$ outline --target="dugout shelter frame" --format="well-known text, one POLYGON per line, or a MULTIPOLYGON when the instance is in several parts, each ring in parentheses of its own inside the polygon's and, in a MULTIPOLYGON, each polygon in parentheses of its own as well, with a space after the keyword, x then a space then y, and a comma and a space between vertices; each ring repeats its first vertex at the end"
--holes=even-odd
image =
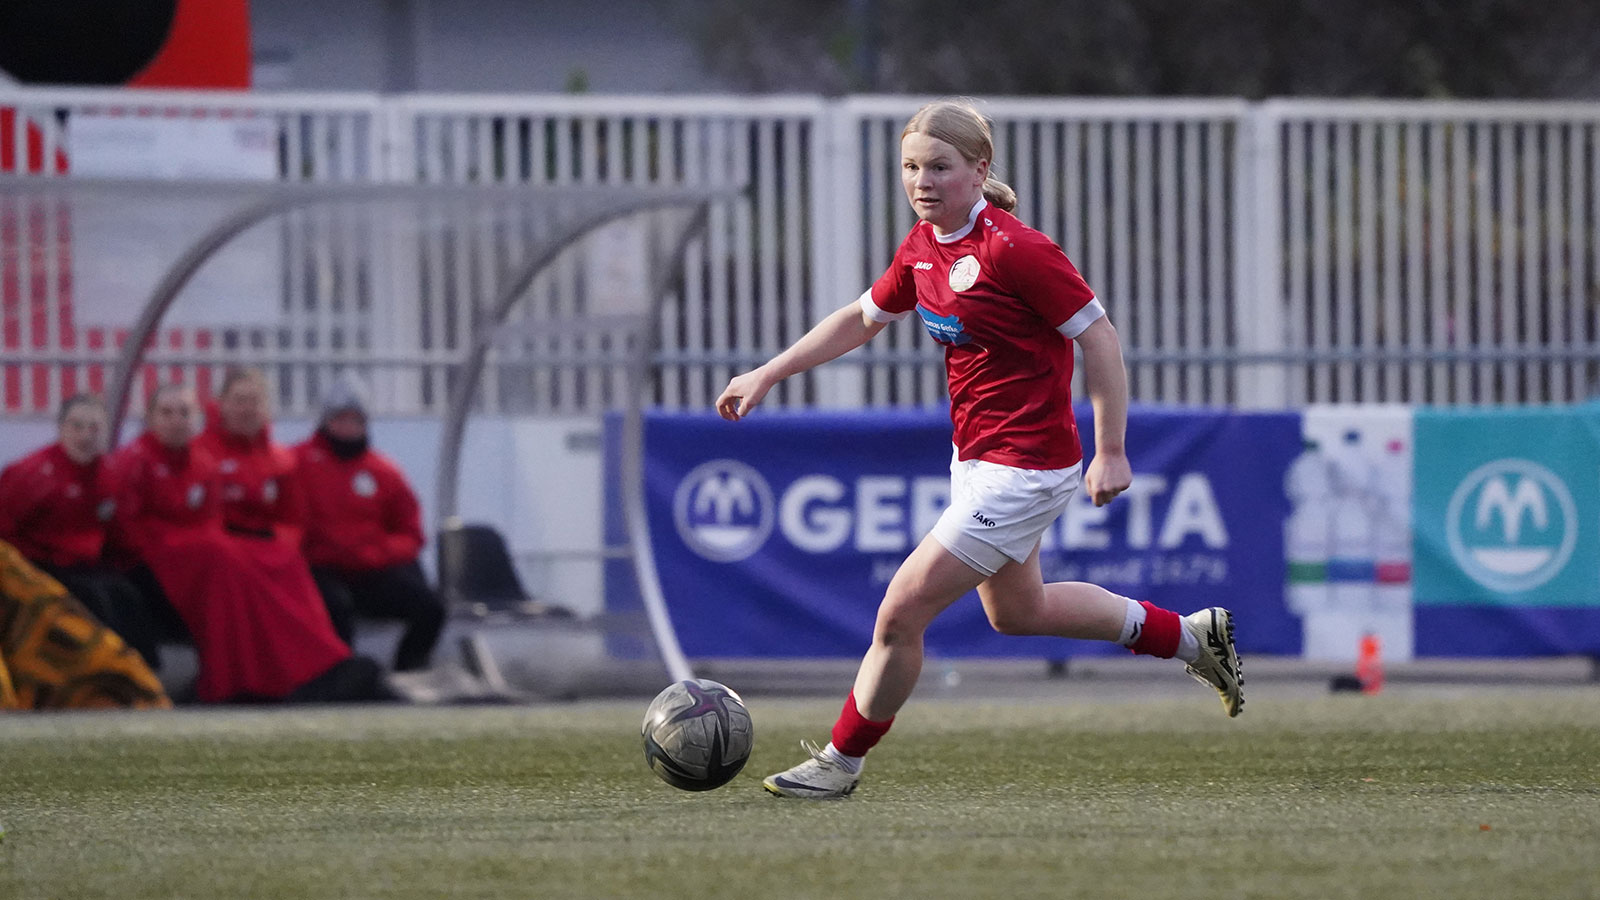
MULTIPOLYGON (((492 301, 474 330, 469 348, 457 362, 438 446, 436 512, 440 529, 458 520, 461 447, 484 369, 498 337, 540 273, 581 240, 606 225, 632 215, 671 209, 687 210, 688 216, 665 253, 653 251, 647 265, 649 290, 645 308, 627 316, 632 349, 625 366, 620 484, 631 560, 651 632, 669 674, 675 681, 694 677, 672 625, 660 584, 645 514, 643 475, 643 412, 657 348, 663 297, 682 282, 688 246, 705 230, 712 204, 739 197, 737 188, 567 187, 468 184, 213 182, 0 176, 0 197, 43 200, 90 196, 99 201, 134 204, 156 200, 225 203, 231 211, 202 227, 151 288, 116 355, 107 396, 112 443, 121 434, 135 382, 169 310, 204 264, 260 223, 294 211, 322 205, 396 204, 423 210, 431 204, 503 204, 551 212, 548 231, 522 245, 522 259, 498 275, 492 301)), ((208 356, 202 363, 226 362, 208 356)))

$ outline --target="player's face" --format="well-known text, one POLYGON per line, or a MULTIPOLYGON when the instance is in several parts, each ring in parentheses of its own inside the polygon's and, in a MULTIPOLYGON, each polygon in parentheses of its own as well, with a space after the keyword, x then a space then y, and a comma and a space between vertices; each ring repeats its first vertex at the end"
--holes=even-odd
POLYGON ((908 199, 919 218, 930 223, 941 233, 948 233, 963 227, 972 208, 982 195, 982 189, 989 167, 989 160, 969 161, 956 148, 943 140, 914 132, 902 138, 901 177, 908 199))
POLYGON ((194 435, 195 425, 196 402, 192 393, 187 390, 167 390, 158 398, 151 409, 147 426, 161 444, 174 449, 186 446, 194 435))
POLYGON ((59 431, 60 445, 69 458, 80 464, 89 462, 101 455, 105 449, 105 438, 107 427, 105 410, 101 406, 90 404, 80 404, 73 407, 61 421, 59 431))
POLYGON ((243 378, 234 382, 219 399, 219 412, 224 426, 230 433, 246 437, 253 437, 263 429, 269 420, 270 412, 264 384, 257 378, 243 378))
POLYGON ((353 410, 343 410, 329 417, 324 425, 328 433, 339 440, 350 441, 360 440, 366 436, 366 420, 362 414, 353 410))

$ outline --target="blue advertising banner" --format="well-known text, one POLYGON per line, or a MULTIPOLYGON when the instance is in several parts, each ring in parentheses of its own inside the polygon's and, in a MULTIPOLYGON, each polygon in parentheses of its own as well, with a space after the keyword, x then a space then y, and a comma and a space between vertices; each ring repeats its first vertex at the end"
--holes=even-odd
MULTIPOLYGON (((948 501, 950 423, 943 411, 801 412, 765 411, 740 423, 727 423, 711 414, 651 413, 645 423, 647 514, 662 585, 683 648, 690 657, 856 657, 869 645, 877 603, 901 561, 936 521, 948 501)), ((1132 488, 1107 508, 1097 509, 1080 496, 1045 536, 1040 558, 1046 581, 1085 580, 1182 612, 1213 605, 1226 605, 1238 613, 1241 650, 1288 654, 1300 652, 1300 623, 1285 609, 1283 523, 1288 512, 1283 475, 1302 445, 1299 415, 1135 408, 1129 417, 1128 444, 1136 476, 1132 488)), ((927 635, 927 651, 934 656, 1055 658, 1126 651, 1106 643, 1001 636, 990 628, 974 592, 940 616, 927 635)), ((608 571, 608 604, 615 608, 632 605, 632 578, 614 568, 608 571)), ((1086 403, 1077 410, 1088 452, 1092 453, 1092 413, 1086 403)), ((614 486, 607 529, 620 538, 614 486)))
POLYGON ((1504 656, 1600 653, 1600 530, 1593 514, 1600 506, 1600 411, 1593 406, 1496 410, 1418 410, 1415 416, 1416 453, 1414 478, 1416 646, 1419 654, 1504 656))

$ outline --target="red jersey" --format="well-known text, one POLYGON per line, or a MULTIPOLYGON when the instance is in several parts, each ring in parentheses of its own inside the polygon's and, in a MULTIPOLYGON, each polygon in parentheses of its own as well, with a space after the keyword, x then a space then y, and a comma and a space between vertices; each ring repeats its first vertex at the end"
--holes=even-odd
POLYGON ((337 457, 323 436, 318 434, 295 448, 298 480, 308 508, 303 546, 304 557, 313 565, 355 570, 372 570, 415 561, 424 542, 419 503, 397 465, 377 451, 367 450, 349 460, 337 457))
POLYGON ((1105 311, 1074 266, 1052 240, 983 200, 978 202, 965 228, 941 237, 928 222, 919 222, 905 238, 889 268, 860 300, 864 311, 876 321, 900 320, 915 310, 934 339, 944 344, 955 443, 961 460, 978 459, 1025 469, 1056 469, 1075 465, 1083 458, 1069 393, 1074 363, 1071 341, 1105 311))
POLYGON ((231 530, 248 535, 275 537, 292 546, 299 546, 305 510, 303 500, 294 478, 295 461, 292 451, 271 440, 269 427, 251 439, 227 432, 213 409, 205 430, 193 443, 217 461, 224 523, 231 530))
POLYGON ((118 539, 140 560, 149 562, 152 550, 191 536, 222 533, 222 511, 216 461, 192 443, 181 449, 168 448, 147 432, 114 453, 107 459, 107 481, 115 506, 115 531, 118 539))
POLYGON ((58 568, 99 563, 113 506, 99 484, 100 459, 82 465, 73 461, 59 444, 52 444, 0 470, 0 538, 16 547, 29 561, 58 568))

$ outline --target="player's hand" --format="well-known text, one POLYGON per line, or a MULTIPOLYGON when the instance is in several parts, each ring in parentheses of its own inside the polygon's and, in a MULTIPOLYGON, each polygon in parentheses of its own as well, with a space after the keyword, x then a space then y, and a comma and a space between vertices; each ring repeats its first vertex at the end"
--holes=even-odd
POLYGON ((1084 478, 1084 485, 1090 499, 1097 508, 1107 504, 1131 485, 1132 473, 1130 464, 1125 454, 1097 452, 1090 464, 1084 478))
POLYGON ((757 407, 773 385, 761 368, 733 377, 716 402, 716 409, 721 417, 729 421, 737 421, 757 407))

